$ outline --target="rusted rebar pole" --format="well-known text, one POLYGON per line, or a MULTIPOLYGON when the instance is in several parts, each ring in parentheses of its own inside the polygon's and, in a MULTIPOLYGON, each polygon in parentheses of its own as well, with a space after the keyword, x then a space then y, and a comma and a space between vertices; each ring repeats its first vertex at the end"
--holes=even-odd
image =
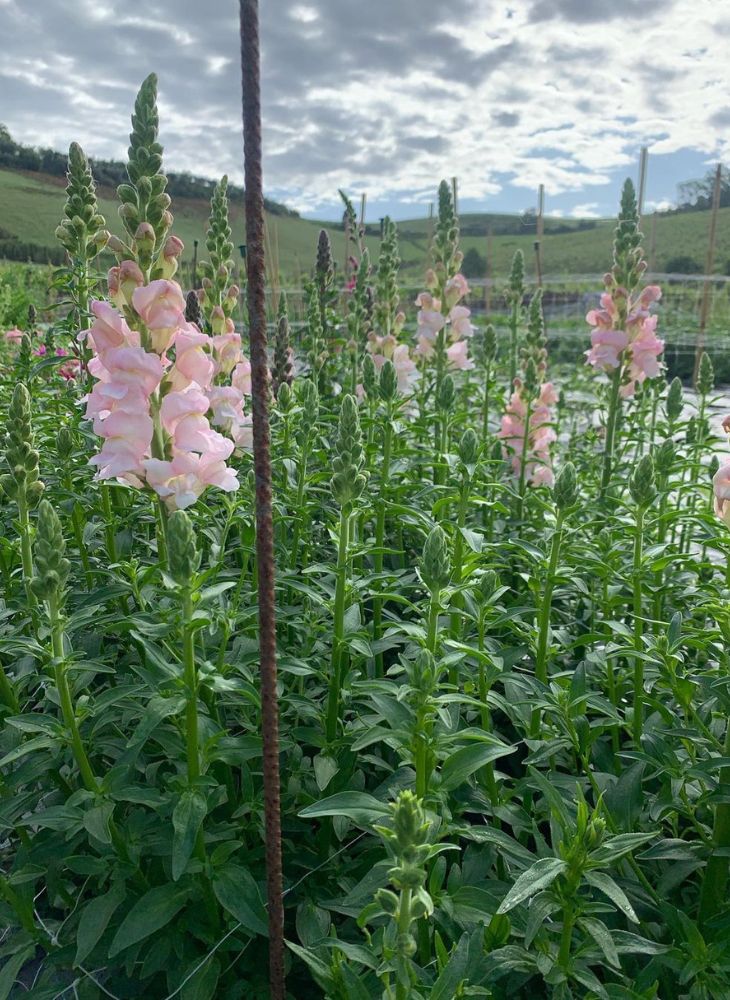
POLYGON ((285 1000, 284 963, 279 754, 275 609, 275 574, 273 536, 269 411, 269 384, 265 292, 264 219, 262 173, 259 24, 258 0, 240 0, 240 23, 242 79, 248 308, 250 339, 256 515, 256 545, 258 568, 258 603, 263 752, 263 768, 269 937, 270 1000, 285 1000))

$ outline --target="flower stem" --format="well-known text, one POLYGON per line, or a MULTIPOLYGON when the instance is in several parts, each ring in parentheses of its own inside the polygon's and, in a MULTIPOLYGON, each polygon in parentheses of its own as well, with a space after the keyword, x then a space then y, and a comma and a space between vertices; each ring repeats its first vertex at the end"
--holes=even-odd
POLYGON ((611 480, 617 421, 620 405, 620 391, 623 369, 623 365, 619 364, 616 368, 612 377, 606 430, 606 437, 600 494, 603 499, 611 480))
MULTIPOLYGON (((384 557, 385 525, 391 456, 393 431, 391 407, 389 403, 383 434, 383 457, 376 525, 374 562, 375 575, 379 577, 383 570, 384 557)), ((382 635, 382 618, 383 602, 379 595, 376 595, 373 602, 373 641, 378 642, 382 635)), ((383 676, 384 669, 382 652, 377 652, 375 660, 376 676, 383 676)), ((376 584, 379 590, 383 583, 378 579, 376 584)))
MULTIPOLYGON (((636 517, 633 562, 633 605, 634 627, 634 650, 638 653, 643 652, 642 587, 642 573, 644 510, 641 506, 637 508, 636 517)), ((633 734, 635 746, 639 748, 643 727, 643 694, 644 674, 643 659, 636 655, 634 665, 634 695, 633 718, 633 734)))
POLYGON ((59 611, 58 598, 57 593, 48 597, 48 607, 50 623, 54 674, 64 723, 70 734, 73 753, 86 789, 94 793, 98 792, 98 783, 90 764, 81 737, 76 718, 67 676, 63 640, 63 625, 59 611))
POLYGON ((532 406, 532 398, 528 398, 526 408, 522 452, 520 459, 520 466, 518 507, 517 512, 518 521, 522 522, 524 508, 526 477, 526 473, 527 455, 529 443, 530 425, 532 406))
MULTIPOLYGON (((548 639, 550 628, 553 589, 555 584, 555 577, 559 561, 562 539, 564 514, 558 509, 556 516, 556 524, 551 541, 549 560, 544 592, 538 615, 538 637, 535 666, 535 677, 541 684, 546 685, 548 680, 547 661, 548 639)), ((539 735, 540 713, 537 709, 532 712, 531 728, 533 739, 539 735)))
POLYGON ((345 597, 347 574, 347 554, 349 538, 350 510, 348 505, 341 510, 339 529, 339 541, 337 566, 332 649, 326 722, 326 736, 329 743, 336 739, 342 677, 344 630, 345 597))
MULTIPOLYGON (((730 802, 721 802, 716 805, 712 840, 713 850, 707 862, 703 878, 700 896, 699 921, 701 926, 706 925, 720 910, 726 903, 727 896, 728 872, 730 861, 730 802)), ((730 767, 722 767, 719 773, 719 784, 722 786, 730 784, 730 767)), ((723 756, 730 757, 730 719, 727 724, 723 756)))

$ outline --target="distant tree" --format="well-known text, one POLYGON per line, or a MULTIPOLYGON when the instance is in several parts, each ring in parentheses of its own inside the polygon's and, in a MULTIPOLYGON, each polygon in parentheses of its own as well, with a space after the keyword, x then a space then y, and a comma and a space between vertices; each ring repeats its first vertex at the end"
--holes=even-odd
MULTIPOLYGON (((703 210, 710 208, 712 204, 716 170, 710 169, 702 179, 685 181, 678 185, 678 210, 683 211, 703 210)), ((720 207, 730 206, 730 168, 724 167, 721 174, 720 207)))
POLYGON ((681 255, 676 255, 668 259, 666 263, 666 273, 671 274, 697 274, 702 273, 703 269, 702 265, 692 257, 686 254, 681 255))
POLYGON ((469 278, 483 278, 486 274, 487 262, 485 257, 481 255, 475 247, 469 247, 464 255, 461 270, 464 275, 469 278))

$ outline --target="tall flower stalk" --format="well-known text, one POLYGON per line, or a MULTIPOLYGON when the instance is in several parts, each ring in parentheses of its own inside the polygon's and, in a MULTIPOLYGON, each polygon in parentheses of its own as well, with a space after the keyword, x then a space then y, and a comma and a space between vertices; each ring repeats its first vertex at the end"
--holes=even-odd
POLYGON ((26 386, 21 383, 15 386, 7 418, 4 456, 8 471, 0 477, 0 488, 17 505, 23 578, 28 604, 35 623, 36 598, 31 584, 34 574, 33 566, 32 539, 29 513, 39 502, 45 486, 39 477, 39 452, 35 449, 31 418, 31 400, 26 386))
POLYGON ((636 384, 657 376, 662 368, 659 359, 665 344, 655 336, 657 317, 649 312, 650 306, 662 296, 659 286, 639 287, 646 267, 641 246, 642 235, 639 230, 639 216, 633 184, 628 178, 623 187, 620 212, 614 238, 613 269, 604 276, 605 291, 601 297, 601 308, 587 313, 587 322, 595 328, 591 336, 592 347, 586 354, 587 362, 596 368, 610 373, 605 448, 600 490, 604 497, 610 484, 616 447, 616 433, 622 399, 633 395, 636 384))
POLYGON ((636 506, 635 515, 632 580, 633 590, 634 649, 636 654, 634 661, 633 739, 636 747, 640 746, 643 729, 644 681, 643 638, 643 572, 644 528, 646 512, 656 496, 654 462, 651 454, 646 454, 639 460, 629 481, 629 491, 636 506))
POLYGON ((332 493, 340 508, 332 648, 326 716, 326 734, 328 742, 333 742, 337 734, 341 691, 347 660, 345 645, 344 624, 348 567, 348 550, 350 535, 350 526, 354 504, 361 495, 366 483, 366 477, 363 473, 364 455, 357 405, 353 396, 345 395, 341 406, 335 456, 333 460, 334 475, 331 480, 332 493))

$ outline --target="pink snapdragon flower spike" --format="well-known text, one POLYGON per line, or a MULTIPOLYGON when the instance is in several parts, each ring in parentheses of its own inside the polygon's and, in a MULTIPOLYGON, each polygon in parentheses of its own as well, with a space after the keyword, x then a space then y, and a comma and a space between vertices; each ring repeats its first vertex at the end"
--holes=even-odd
POLYGON ((714 498, 714 505, 716 514, 730 527, 730 463, 727 463, 718 469, 713 478, 714 498))
MULTIPOLYGON (((124 300, 127 319, 109 303, 92 302, 94 321, 87 335, 95 354, 87 366, 96 383, 86 399, 86 414, 103 443, 99 454, 92 458, 99 479, 116 478, 138 488, 149 488, 171 509, 189 507, 209 485, 229 491, 238 489, 238 479, 226 462, 236 448, 243 448, 250 434, 250 420, 244 415, 242 388, 224 382, 241 364, 239 335, 225 316, 215 340, 184 319, 185 301, 179 285, 165 277, 144 285, 144 277, 135 261, 123 261, 117 273, 110 273, 110 286, 115 299, 124 300)), ((170 267, 183 246, 177 242, 168 244, 170 267)))
POLYGON ((509 457, 515 476, 519 476, 526 445, 525 464, 525 482, 530 485, 552 485, 554 480, 551 464, 549 446, 557 438, 551 424, 552 416, 550 407, 558 398, 552 383, 547 382, 542 385, 535 407, 530 411, 529 428, 526 432, 527 405, 523 396, 524 388, 518 380, 503 417, 500 430, 497 435, 503 442, 505 459, 509 457))
POLYGON ((380 371, 387 360, 392 361, 396 372, 399 393, 406 396, 412 390, 413 384, 418 378, 417 364, 411 359, 408 344, 399 344, 395 336, 389 335, 381 337, 372 332, 368 338, 368 349, 371 353, 376 370, 380 371))
MULTIPOLYGON (((649 307, 661 299, 661 289, 656 285, 646 286, 633 300, 624 288, 614 287, 601 295, 601 308, 590 310, 585 318, 594 329, 591 335, 592 348, 585 353, 587 363, 596 369, 611 373, 621 366, 623 372, 620 393, 626 399, 634 394, 636 384, 659 375, 662 369, 660 358, 665 346, 664 341, 656 337, 657 315, 649 313, 649 307), (622 311, 626 322, 621 322, 622 311)), ((613 284, 613 275, 607 275, 609 285, 613 284)))
POLYGON ((451 309, 454 306, 469 292, 469 286, 467 280, 463 275, 459 273, 447 281, 445 287, 445 301, 447 308, 451 309))

